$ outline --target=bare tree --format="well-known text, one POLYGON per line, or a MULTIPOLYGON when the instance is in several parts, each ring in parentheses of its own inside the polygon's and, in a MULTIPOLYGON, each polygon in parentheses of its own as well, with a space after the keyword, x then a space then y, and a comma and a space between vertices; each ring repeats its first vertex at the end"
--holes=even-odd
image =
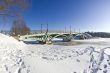
MULTIPOLYGON (((6 24, 7 21, 7 19, 9 19, 9 17, 14 17, 14 20, 16 18, 16 19, 22 18, 22 15, 21 14, 30 6, 31 0, 0 0, 0 16, 3 17, 3 22, 5 22, 3 23, 4 25, 3 26, 6 24), (8 18, 6 19, 6 18, 8 18)), ((4 29, 3 30, 4 31, 4 29)), ((12 20, 13 21, 13 20, 12 20)))
POLYGON ((0 15, 4 17, 11 17, 9 16, 14 17, 18 18, 22 16, 21 15, 29 6, 31 2, 31 0, 0 0, 0 15))
POLYGON ((32 0, 0 0, 0 13, 3 14, 7 15, 8 14, 12 13, 12 14, 17 12, 21 13, 19 12, 22 11, 26 9, 27 9, 30 4, 30 1, 32 0), (8 13, 7 14, 7 12, 8 12, 8 13))
POLYGON ((30 34, 30 31, 29 26, 28 28, 26 24, 22 19, 18 19, 14 21, 11 29, 11 35, 15 36, 22 35, 30 34))

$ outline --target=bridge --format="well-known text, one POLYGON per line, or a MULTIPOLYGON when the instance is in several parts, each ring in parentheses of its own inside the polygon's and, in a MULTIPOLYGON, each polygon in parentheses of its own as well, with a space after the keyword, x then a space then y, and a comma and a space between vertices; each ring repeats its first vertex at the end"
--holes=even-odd
POLYGON ((48 34, 45 33, 42 33, 38 34, 26 35, 20 36, 19 40, 24 41, 22 40, 30 39, 38 41, 47 42, 47 41, 51 41, 53 38, 62 37, 66 40, 64 41, 70 41, 71 37, 76 34, 79 34, 77 33, 46 33, 48 34))

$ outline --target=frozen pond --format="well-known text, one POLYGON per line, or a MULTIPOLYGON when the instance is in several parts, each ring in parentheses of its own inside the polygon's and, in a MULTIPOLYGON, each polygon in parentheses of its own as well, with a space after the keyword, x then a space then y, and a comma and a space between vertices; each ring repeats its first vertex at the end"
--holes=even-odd
POLYGON ((80 42, 83 44, 76 44, 67 46, 61 45, 52 45, 54 44, 49 45, 45 44, 46 45, 39 45, 33 44, 35 45, 28 44, 28 45, 23 43, 16 40, 12 37, 7 36, 2 34, 0 34, 0 73, 110 73, 110 39, 105 38, 101 39, 82 40, 76 40, 70 43, 76 42, 80 42))

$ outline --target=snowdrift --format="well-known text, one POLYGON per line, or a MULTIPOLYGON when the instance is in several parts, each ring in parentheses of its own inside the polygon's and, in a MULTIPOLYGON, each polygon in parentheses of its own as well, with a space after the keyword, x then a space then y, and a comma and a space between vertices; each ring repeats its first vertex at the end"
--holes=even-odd
POLYGON ((20 72, 25 73, 27 73, 25 69, 26 69, 25 65, 22 58, 23 58, 24 55, 25 57, 25 52, 24 52, 26 47, 24 43, 20 42, 19 42, 12 37, 4 35, 5 34, 0 34, 0 73, 22 73, 20 72))

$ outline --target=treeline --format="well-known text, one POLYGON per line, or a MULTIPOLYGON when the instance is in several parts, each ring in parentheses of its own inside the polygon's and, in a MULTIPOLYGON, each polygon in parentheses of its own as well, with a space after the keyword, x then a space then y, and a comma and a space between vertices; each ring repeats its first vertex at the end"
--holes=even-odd
POLYGON ((106 38, 110 38, 110 33, 104 32, 85 32, 93 36, 94 37, 99 37, 106 38))

